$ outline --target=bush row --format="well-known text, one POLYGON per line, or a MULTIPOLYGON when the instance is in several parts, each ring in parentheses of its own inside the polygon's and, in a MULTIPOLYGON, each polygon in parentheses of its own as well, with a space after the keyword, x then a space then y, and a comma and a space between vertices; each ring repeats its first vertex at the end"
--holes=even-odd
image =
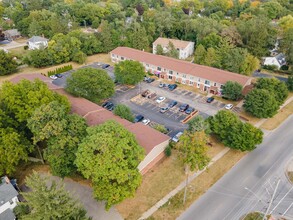
POLYGON ((52 71, 48 71, 48 76, 54 75, 56 74, 65 72, 73 69, 72 65, 67 65, 62 67, 56 68, 56 69, 52 71))

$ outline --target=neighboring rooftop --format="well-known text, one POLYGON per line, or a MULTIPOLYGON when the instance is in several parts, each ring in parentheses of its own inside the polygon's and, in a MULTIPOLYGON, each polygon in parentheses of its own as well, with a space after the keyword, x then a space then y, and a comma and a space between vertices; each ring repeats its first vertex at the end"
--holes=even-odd
POLYGON ((22 34, 16 29, 12 29, 4 31, 5 34, 11 36, 9 37, 19 36, 22 34))
POLYGON ((43 37, 38 36, 34 36, 29 39, 27 40, 30 42, 34 43, 47 41, 49 40, 43 37))
POLYGON ((278 62, 281 66, 286 64, 286 62, 285 55, 282 53, 279 54, 274 57, 276 58, 278 62))
POLYGON ((110 53, 122 56, 127 59, 135 60, 140 62, 157 66, 164 68, 168 70, 172 70, 177 72, 191 75, 219 83, 224 84, 228 81, 235 81, 239 83, 244 86, 250 81, 250 77, 211 67, 195 64, 189 62, 168 57, 154 54, 134 49, 126 47, 118 47, 110 52, 110 53))
POLYGON ((18 193, 11 183, 7 177, 1 177, 0 182, 0 206, 1 206, 12 199, 18 195, 18 193))
POLYGON ((0 214, 0 220, 15 220, 16 218, 16 217, 11 209, 7 208, 9 209, 7 209, 3 212, 0 214))
POLYGON ((184 49, 190 44, 188 43, 193 43, 189 41, 177 40, 179 39, 174 39, 162 38, 160 37, 152 44, 159 45, 166 47, 168 46, 169 42, 172 42, 176 49, 177 48, 184 49))

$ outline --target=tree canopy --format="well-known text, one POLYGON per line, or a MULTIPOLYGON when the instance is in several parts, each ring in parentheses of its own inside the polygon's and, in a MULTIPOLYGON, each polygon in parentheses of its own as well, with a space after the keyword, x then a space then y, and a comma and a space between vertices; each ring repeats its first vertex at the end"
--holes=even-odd
POLYGON ((68 192, 65 189, 63 184, 58 184, 54 181, 51 181, 51 183, 48 187, 49 178, 47 177, 44 178, 35 172, 26 178, 26 184, 31 190, 27 192, 23 192, 22 194, 26 201, 25 203, 21 203, 20 206, 28 206, 28 213, 22 213, 18 216, 16 216, 20 219, 28 220, 35 219, 72 219, 89 220, 86 216, 86 212, 76 200, 72 199, 68 192))
POLYGON ((114 93, 114 83, 106 71, 98 69, 90 68, 82 68, 72 73, 71 77, 67 79, 66 91, 67 91, 75 96, 82 97, 94 102, 99 102, 104 99, 111 97, 114 93))
POLYGON ((115 68, 114 71, 116 80, 121 83, 125 84, 134 85, 138 83, 143 80, 145 73, 143 65, 137 61, 134 61, 127 60, 120 62, 117 64, 115 64, 115 68))
POLYGON ((141 175, 138 170, 138 166, 144 156, 144 152, 143 147, 139 146, 133 134, 128 131, 121 125, 114 121, 108 121, 101 125, 94 127, 89 127, 87 130, 88 135, 82 141, 78 148, 76 162, 78 169, 84 177, 92 180, 94 192, 94 197, 100 200, 105 200, 107 210, 113 205, 118 203, 129 197, 133 196, 135 191, 141 183, 141 175))
POLYGON ((256 128, 250 124, 241 122, 239 118, 233 113, 229 111, 221 110, 215 115, 209 118, 209 122, 212 133, 216 135, 223 143, 226 146, 235 149, 243 151, 250 151, 256 148, 256 145, 261 143, 263 139, 263 133, 260 129, 256 128))
POLYGON ((12 56, 11 55, 6 53, 5 51, 0 49, 0 76, 7 75, 13 73, 17 71, 17 66, 18 66, 16 62, 14 61, 12 56))
POLYGON ((234 101, 239 100, 242 96, 242 85, 237 82, 229 81, 225 83, 222 90, 222 95, 227 98, 234 101))
POLYGON ((134 117, 132 111, 131 113, 131 109, 127 106, 122 104, 120 104, 116 106, 113 112, 115 113, 113 114, 120 116, 120 117, 125 119, 131 122, 135 121, 134 120, 134 117))

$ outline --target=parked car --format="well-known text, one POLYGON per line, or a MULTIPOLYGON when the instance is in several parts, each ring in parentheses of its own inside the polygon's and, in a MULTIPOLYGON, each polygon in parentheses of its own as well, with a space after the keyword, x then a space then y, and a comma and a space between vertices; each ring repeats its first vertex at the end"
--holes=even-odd
POLYGON ((110 102, 106 101, 108 102, 104 102, 102 105, 102 107, 106 107, 110 102))
POLYGON ((144 118, 145 117, 141 115, 137 115, 134 120, 135 123, 142 121, 144 118))
POLYGON ((54 80, 58 78, 56 75, 51 75, 50 78, 54 80))
POLYGON ((147 97, 150 93, 150 91, 149 90, 145 90, 141 95, 143 96, 141 97, 147 97))
POLYGON ((171 101, 168 106, 170 108, 175 107, 173 106, 177 105, 177 101, 171 101))
POLYGON ((148 83, 151 83, 156 80, 152 78, 149 78, 145 81, 148 83))
POLYGON ((177 87, 177 85, 175 84, 172 84, 168 85, 169 90, 172 91, 176 89, 177 87))
POLYGON ((148 125, 150 123, 150 119, 143 119, 142 122, 144 125, 148 125))
POLYGON ((163 102, 166 98, 161 96, 160 98, 159 96, 156 100, 157 103, 159 103, 163 102))
POLYGON ((209 97, 206 102, 209 103, 213 102, 214 101, 214 97, 209 97))
POLYGON ((169 109, 168 105, 167 107, 164 107, 160 109, 160 113, 164 113, 169 110, 169 109))
POLYGON ((103 64, 102 67, 102 69, 106 69, 107 68, 111 66, 108 64, 103 64))
POLYGON ((167 89, 167 87, 168 89, 170 84, 166 84, 166 82, 163 86, 163 88, 167 89))
POLYGON ((109 102, 105 107, 107 110, 112 111, 114 108, 114 104, 111 102, 109 102))
POLYGON ((187 104, 183 104, 179 107, 179 111, 182 112, 183 112, 189 108, 189 105, 187 104))
POLYGON ((165 87, 164 86, 164 83, 160 83, 159 86, 161 88, 165 87))
POLYGON ((172 138, 172 142, 173 141, 177 143, 178 142, 180 137, 183 133, 184 132, 179 132, 172 138))
POLYGON ((156 93, 152 93, 147 96, 149 97, 147 98, 152 99, 157 96, 156 93))
POLYGON ((56 77, 61 78, 63 77, 63 75, 58 73, 59 74, 55 74, 56 77))
POLYGON ((233 104, 226 104, 225 107, 225 109, 229 110, 233 108, 233 104))
POLYGON ((186 114, 190 114, 194 111, 196 110, 192 107, 188 107, 185 111, 186 114))

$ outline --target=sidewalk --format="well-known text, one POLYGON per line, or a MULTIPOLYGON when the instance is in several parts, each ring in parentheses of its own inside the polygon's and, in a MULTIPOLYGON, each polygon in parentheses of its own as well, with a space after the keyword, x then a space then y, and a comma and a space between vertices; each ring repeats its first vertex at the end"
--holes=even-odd
MULTIPOLYGON (((148 210, 145 212, 143 214, 139 219, 139 220, 143 220, 148 218, 154 214, 159 208, 169 201, 170 197, 171 198, 184 188, 186 184, 186 183, 185 179, 183 182, 172 191, 169 193, 148 210)), ((226 147, 226 148, 214 157, 213 157, 211 161, 206 168, 198 172, 193 173, 189 178, 188 183, 188 184, 191 182, 198 176, 211 166, 217 161, 225 155, 230 149, 231 148, 226 147)), ((287 99, 283 105, 281 105, 279 110, 280 110, 285 106, 292 101, 293 101, 293 96, 288 99, 287 99)), ((257 123, 256 122, 255 127, 259 128, 267 119, 262 119, 257 123)), ((263 131, 265 136, 271 132, 269 132, 263 131)), ((291 166, 293 171, 293 160, 291 166)), ((237 105, 238 106, 240 103, 237 105)))

